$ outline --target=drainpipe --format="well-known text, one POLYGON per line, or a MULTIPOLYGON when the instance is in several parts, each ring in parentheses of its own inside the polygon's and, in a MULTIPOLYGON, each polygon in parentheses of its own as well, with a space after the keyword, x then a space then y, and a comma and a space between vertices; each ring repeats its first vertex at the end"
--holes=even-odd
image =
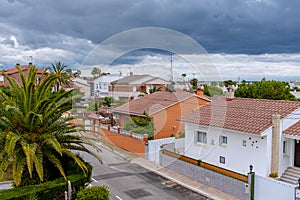
POLYGON ((280 115, 276 114, 275 114, 273 115, 272 116, 272 146, 271 163, 271 173, 276 173, 278 174, 279 155, 280 137, 280 115))

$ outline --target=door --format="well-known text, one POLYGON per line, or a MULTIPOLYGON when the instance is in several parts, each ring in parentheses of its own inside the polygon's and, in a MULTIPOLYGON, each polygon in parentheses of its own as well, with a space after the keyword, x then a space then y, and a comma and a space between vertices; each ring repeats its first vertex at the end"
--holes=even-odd
POLYGON ((300 167, 300 142, 295 141, 295 155, 294 162, 294 166, 299 167, 300 167))

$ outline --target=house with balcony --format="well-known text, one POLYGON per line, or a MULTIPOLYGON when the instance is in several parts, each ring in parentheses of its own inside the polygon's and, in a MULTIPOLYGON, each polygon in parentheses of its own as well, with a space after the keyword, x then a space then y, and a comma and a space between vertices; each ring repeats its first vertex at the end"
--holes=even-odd
POLYGON ((202 96, 198 95, 195 93, 190 93, 182 91, 171 92, 167 91, 161 91, 146 95, 138 99, 132 100, 127 103, 113 109, 113 115, 118 119, 120 128, 123 128, 127 120, 131 117, 138 117, 147 118, 146 114, 153 119, 155 131, 154 135, 154 139, 165 138, 172 136, 178 136, 178 133, 184 131, 184 124, 178 121, 177 119, 186 114, 197 108, 210 102, 210 100, 204 96, 202 90, 202 96))
POLYGON ((244 174, 247 174, 250 165, 254 166, 254 171, 261 176, 278 176, 280 180, 295 184, 297 183, 300 167, 300 102, 293 101, 241 98, 235 98, 230 94, 226 97, 221 97, 195 110, 181 118, 180 121, 185 124, 185 148, 184 155, 188 157, 203 161, 223 168, 244 174))
POLYGON ((108 96, 112 97, 116 100, 123 99, 127 101, 135 99, 137 99, 142 93, 149 92, 150 89, 156 87, 156 88, 160 88, 161 91, 165 91, 170 83, 170 82, 159 77, 154 77, 150 75, 133 75, 132 73, 128 76, 114 81, 109 85, 108 96))

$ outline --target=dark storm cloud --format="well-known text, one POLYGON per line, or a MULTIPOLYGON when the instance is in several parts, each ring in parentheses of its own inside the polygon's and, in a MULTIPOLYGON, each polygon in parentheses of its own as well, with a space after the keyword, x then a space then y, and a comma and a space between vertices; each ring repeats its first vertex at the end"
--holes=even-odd
POLYGON ((19 33, 14 33, 23 42, 36 47, 56 44, 52 40, 57 33, 71 36, 75 38, 85 38, 95 43, 99 43, 111 35, 133 28, 149 26, 155 26, 173 29, 193 37, 209 51, 214 52, 241 53, 290 52, 300 52, 300 28, 299 24, 300 18, 298 10, 300 2, 296 0, 287 1, 283 0, 274 1, 270 0, 224 0, 184 0, 180 1, 166 0, 160 0, 148 1, 144 0, 134 1, 112 0, 103 1, 95 0, 84 1, 80 0, 66 1, 50 0, 39 1, 35 0, 19 1, 9 0, 0 7, 0 23, 19 29, 19 33))

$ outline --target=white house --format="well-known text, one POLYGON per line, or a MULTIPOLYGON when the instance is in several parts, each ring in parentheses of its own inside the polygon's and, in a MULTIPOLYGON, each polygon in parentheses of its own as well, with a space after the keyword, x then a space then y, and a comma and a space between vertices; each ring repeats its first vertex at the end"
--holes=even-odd
POLYGON ((110 74, 103 76, 97 77, 99 78, 94 79, 94 92, 95 96, 102 97, 103 99, 106 95, 107 97, 109 92, 109 87, 111 83, 111 82, 115 81, 124 77, 121 73, 119 74, 110 74))
POLYGON ((84 93, 83 99, 89 99, 90 95, 90 83, 88 81, 81 78, 76 78, 72 80, 73 88, 79 88, 80 91, 84 93))
MULTIPOLYGON (((197 109, 180 119, 185 125, 185 156, 204 161, 214 165, 245 174, 249 171, 249 166, 253 165, 255 172, 259 175, 268 177, 271 173, 276 174, 283 179, 284 173, 288 167, 300 167, 300 102, 291 101, 241 98, 220 98, 211 103, 197 109)), ((298 178, 296 177, 286 181, 296 183, 298 178)))

